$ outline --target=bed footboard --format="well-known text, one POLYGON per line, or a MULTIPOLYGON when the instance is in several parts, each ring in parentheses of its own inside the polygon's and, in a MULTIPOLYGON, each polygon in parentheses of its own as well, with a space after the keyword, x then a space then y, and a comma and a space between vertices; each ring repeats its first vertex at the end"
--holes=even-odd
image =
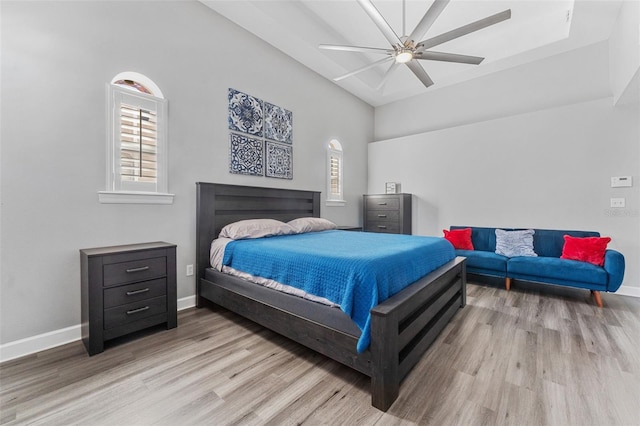
POLYGON ((371 382, 372 406, 386 412, 399 395, 400 381, 406 376, 457 311, 466 304, 466 279, 465 258, 458 257, 420 280, 426 285, 413 285, 372 309, 371 328, 371 361, 372 367, 371 382))

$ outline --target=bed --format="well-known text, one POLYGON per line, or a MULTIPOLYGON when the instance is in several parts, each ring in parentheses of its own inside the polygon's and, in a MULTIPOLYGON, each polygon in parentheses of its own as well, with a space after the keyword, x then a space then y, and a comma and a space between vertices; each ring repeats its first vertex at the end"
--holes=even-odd
POLYGON ((398 396, 400 383, 459 309, 466 305, 466 273, 464 259, 459 257, 448 262, 371 309, 371 342, 368 349, 359 353, 356 348, 360 330, 338 309, 272 290, 220 272, 210 267, 210 245, 225 225, 244 219, 268 218, 287 221, 301 217, 320 217, 320 192, 231 185, 199 182, 197 187, 196 244, 197 282, 196 303, 199 308, 205 299, 236 313, 362 373, 371 378, 372 405, 385 412, 398 396))

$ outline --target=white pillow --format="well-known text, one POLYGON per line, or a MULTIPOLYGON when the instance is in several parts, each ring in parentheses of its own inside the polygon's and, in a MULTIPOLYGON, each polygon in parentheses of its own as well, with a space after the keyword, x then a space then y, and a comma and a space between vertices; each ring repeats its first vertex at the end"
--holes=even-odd
POLYGON ((280 221, 272 219, 250 219, 236 222, 226 225, 221 231, 219 236, 236 240, 239 239, 245 239, 258 238, 270 236, 295 234, 297 232, 289 225, 280 221))
POLYGON ((304 218, 299 218, 289 221, 288 224, 298 233, 314 232, 328 230, 336 229, 337 225, 330 221, 326 219, 313 217, 302 217, 304 218))
POLYGON ((534 250, 533 237, 536 231, 532 229, 524 230, 508 231, 500 229, 495 229, 496 241, 496 248, 495 253, 508 257, 526 256, 537 257, 537 255, 534 250))

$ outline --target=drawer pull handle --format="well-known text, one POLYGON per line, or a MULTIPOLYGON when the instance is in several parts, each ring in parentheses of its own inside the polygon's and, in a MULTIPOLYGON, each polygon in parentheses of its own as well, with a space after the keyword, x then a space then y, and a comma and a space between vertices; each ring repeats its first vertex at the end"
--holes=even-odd
POLYGON ((385 229, 388 227, 384 225, 378 225, 377 227, 381 229, 385 229))
POLYGON ((381 218, 385 218, 388 216, 385 214, 378 214, 378 217, 381 218))
POLYGON ((130 296, 147 292, 151 289, 148 288, 143 288, 145 289, 141 289, 133 291, 127 291, 126 294, 128 296, 130 296))
POLYGON ((381 206, 385 206, 388 204, 385 202, 381 202, 377 204, 381 206))
POLYGON ((151 268, 148 267, 150 266, 146 266, 142 267, 129 269, 126 270, 127 273, 132 273, 145 271, 151 268))
POLYGON ((126 314, 129 315, 145 311, 149 309, 149 306, 145 306, 143 307, 127 311, 126 314))

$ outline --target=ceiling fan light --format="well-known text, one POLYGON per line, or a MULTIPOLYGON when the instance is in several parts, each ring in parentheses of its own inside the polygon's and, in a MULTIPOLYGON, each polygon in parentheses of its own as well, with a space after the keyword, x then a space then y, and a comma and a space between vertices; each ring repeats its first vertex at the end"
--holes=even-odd
POLYGON ((395 61, 399 63, 406 63, 412 60, 413 58, 413 53, 409 50, 402 50, 397 53, 395 57, 395 61))

